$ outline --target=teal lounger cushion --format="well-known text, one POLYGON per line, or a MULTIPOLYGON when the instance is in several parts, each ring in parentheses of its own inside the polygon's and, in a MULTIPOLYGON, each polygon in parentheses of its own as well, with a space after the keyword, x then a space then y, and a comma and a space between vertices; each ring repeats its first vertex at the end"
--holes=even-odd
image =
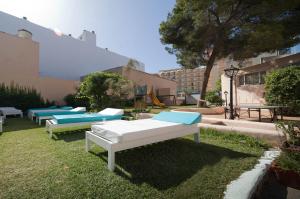
POLYGON ((61 107, 60 108, 60 109, 65 110, 70 110, 74 108, 70 106, 63 106, 61 107))
POLYGON ((180 123, 184 124, 189 125, 193 124, 198 123, 201 121, 201 115, 200 113, 196 113, 176 112, 160 112, 160 113, 156 115, 151 119, 162 121, 172 122, 176 123, 180 123))
POLYGON ((55 112, 57 111, 47 112, 41 112, 35 113, 35 116, 40 117, 50 116, 57 115, 69 115, 78 114, 82 114, 86 112, 84 111, 76 111, 78 112, 73 111, 69 111, 65 110, 67 111, 59 111, 55 112))
POLYGON ((121 119, 122 117, 122 115, 103 115, 95 113, 87 114, 87 113, 85 114, 67 115, 54 115, 53 117, 55 121, 56 119, 57 124, 77 123, 86 122, 93 122, 110 120, 114 120, 121 119))

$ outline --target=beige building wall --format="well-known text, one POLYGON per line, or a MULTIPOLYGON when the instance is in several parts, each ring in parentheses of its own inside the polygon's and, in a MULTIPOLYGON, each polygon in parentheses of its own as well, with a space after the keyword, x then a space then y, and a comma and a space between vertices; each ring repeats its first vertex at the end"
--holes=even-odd
MULTIPOLYGON (((234 83, 234 95, 233 99, 235 104, 266 104, 265 97, 265 83, 261 82, 254 84, 250 84, 245 82, 245 76, 250 75, 256 74, 259 76, 262 74, 266 74, 271 71, 275 70, 279 68, 286 67, 292 65, 300 65, 300 53, 296 53, 298 54, 294 54, 286 56, 278 56, 277 59, 273 59, 273 58, 266 62, 259 64, 248 66, 241 68, 238 74, 234 83), (240 85, 239 78, 244 78, 244 84, 240 85)), ((222 87, 222 97, 225 101, 225 97, 224 93, 225 91, 230 92, 230 79, 223 74, 221 79, 222 87)), ((229 101, 229 93, 227 96, 228 103, 229 101)), ((262 80, 261 76, 259 81, 263 81, 262 80)))
POLYGON ((39 43, 35 42, 30 39, 20 38, 15 36, 0 32, 0 82, 7 84, 13 83, 28 87, 33 87, 38 83, 39 71, 39 43))
MULTIPOLYGON (((118 67, 107 70, 105 71, 110 72, 119 73, 123 77, 131 81, 137 86, 143 86, 147 85, 148 90, 149 89, 152 87, 155 94, 160 96, 165 95, 172 95, 176 96, 177 90, 177 85, 176 81, 172 81, 161 77, 155 74, 151 74, 144 72, 136 70, 127 66, 123 66, 125 67, 118 67)), ((162 102, 166 104, 171 105, 173 102, 171 97, 163 97, 163 101, 162 102)), ((149 93, 149 90, 147 92, 149 93)))
POLYGON ((37 90, 41 93, 43 98, 56 101, 56 103, 60 104, 64 104, 64 97, 69 94, 72 94, 76 92, 76 88, 80 85, 80 81, 69 80, 65 80, 48 77, 42 77, 39 79, 39 83, 36 87, 37 90))
MULTIPOLYGON (((265 104, 264 93, 264 85, 248 85, 241 87, 237 85, 235 80, 233 83, 233 103, 234 105, 245 104, 265 104)), ((227 101, 229 104, 230 98, 229 94, 230 92, 230 78, 229 78, 223 74, 221 77, 222 91, 222 98, 225 102, 226 100, 226 96, 225 98, 224 92, 227 91, 228 93, 227 97, 227 101)))
POLYGON ((165 90, 166 88, 170 89, 170 95, 176 95, 176 91, 177 83, 174 81, 168 80, 160 77, 156 75, 151 74, 136 70, 132 69, 128 67, 122 67, 122 76, 132 81, 137 85, 142 86, 147 85, 148 89, 149 88, 153 87, 154 91, 158 90, 159 89, 165 90))
POLYGON ((13 83, 21 86, 33 88, 40 92, 43 98, 52 101, 54 101, 58 104, 62 104, 64 103, 63 99, 67 94, 74 93, 76 88, 79 84, 79 81, 65 80, 39 76, 39 44, 27 38, 20 38, 20 37, 0 32, 0 83, 5 83, 7 86, 13 83))

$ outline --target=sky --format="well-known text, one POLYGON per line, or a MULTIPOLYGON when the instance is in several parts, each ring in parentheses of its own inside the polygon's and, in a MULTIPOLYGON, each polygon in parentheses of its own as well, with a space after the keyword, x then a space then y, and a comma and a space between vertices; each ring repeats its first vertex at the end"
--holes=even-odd
MULTIPOLYGON (((169 69, 179 67, 176 61, 175 55, 171 55, 165 50, 165 46, 160 43, 159 27, 160 23, 165 20, 169 12, 171 12, 175 4, 176 0, 0 0, 0 10, 15 16, 20 17, 26 16, 29 21, 51 29, 58 29, 67 34, 72 34, 73 37, 79 37, 83 30, 95 31, 97 36, 97 46, 101 47, 138 60, 144 63, 146 72, 154 73, 164 69, 169 69)), ((300 51, 300 45, 292 49, 294 53, 300 51)))
POLYGON ((160 70, 174 68, 178 67, 175 55, 171 55, 165 50, 165 46, 160 43, 159 26, 162 21, 166 19, 168 13, 172 11, 176 0, 0 0, 0 10, 20 18, 26 16, 28 20, 39 25, 52 29, 56 28, 60 30, 65 34, 72 34, 73 37, 79 37, 83 30, 95 31, 97 36, 97 46, 101 47, 138 60, 145 64, 145 70, 151 73, 155 73, 160 70))

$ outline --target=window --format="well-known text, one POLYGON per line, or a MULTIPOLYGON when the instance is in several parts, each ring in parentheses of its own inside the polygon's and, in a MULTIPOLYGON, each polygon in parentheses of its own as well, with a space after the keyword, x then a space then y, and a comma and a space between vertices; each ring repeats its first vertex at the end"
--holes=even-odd
POLYGON ((260 84, 264 84, 265 83, 265 79, 266 73, 265 71, 261 72, 260 73, 260 84))
POLYGON ((239 85, 244 85, 245 84, 245 80, 244 77, 246 76, 243 75, 238 77, 239 85))
POLYGON ((259 73, 254 73, 250 74, 246 74, 245 77, 245 84, 253 84, 251 85, 259 84, 259 73))
POLYGON ((264 84, 265 82, 265 80, 266 72, 264 71, 261 72, 251 73, 239 76, 238 79, 239 86, 246 85, 253 85, 264 84))

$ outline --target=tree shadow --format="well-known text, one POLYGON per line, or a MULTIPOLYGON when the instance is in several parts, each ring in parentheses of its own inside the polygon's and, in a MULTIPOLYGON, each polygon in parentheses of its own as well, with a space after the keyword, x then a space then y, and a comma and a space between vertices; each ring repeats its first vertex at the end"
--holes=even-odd
POLYGON ((85 129, 79 129, 66 131, 54 132, 53 133, 53 139, 57 141, 60 140, 64 140, 66 142, 71 142, 80 140, 85 139, 85 131, 89 129, 87 128, 85 129))
MULTIPOLYGON (((202 143, 198 144, 189 139, 177 139, 142 147, 123 151, 116 153, 116 164, 117 166, 115 172, 120 176, 135 184, 139 184, 146 183, 160 190, 164 190, 176 186, 190 178, 202 168, 209 165, 213 165, 220 161, 224 157, 232 159, 237 159, 249 157, 255 157, 254 155, 233 151, 229 149, 213 145, 202 143)), ((101 152, 99 153, 91 152, 107 162, 107 152, 101 152)))
POLYGON ((8 117, 10 118, 6 118, 3 125, 3 131, 2 133, 10 132, 15 131, 27 130, 32 129, 41 128, 44 126, 40 126, 32 121, 26 118, 20 118, 8 117))

